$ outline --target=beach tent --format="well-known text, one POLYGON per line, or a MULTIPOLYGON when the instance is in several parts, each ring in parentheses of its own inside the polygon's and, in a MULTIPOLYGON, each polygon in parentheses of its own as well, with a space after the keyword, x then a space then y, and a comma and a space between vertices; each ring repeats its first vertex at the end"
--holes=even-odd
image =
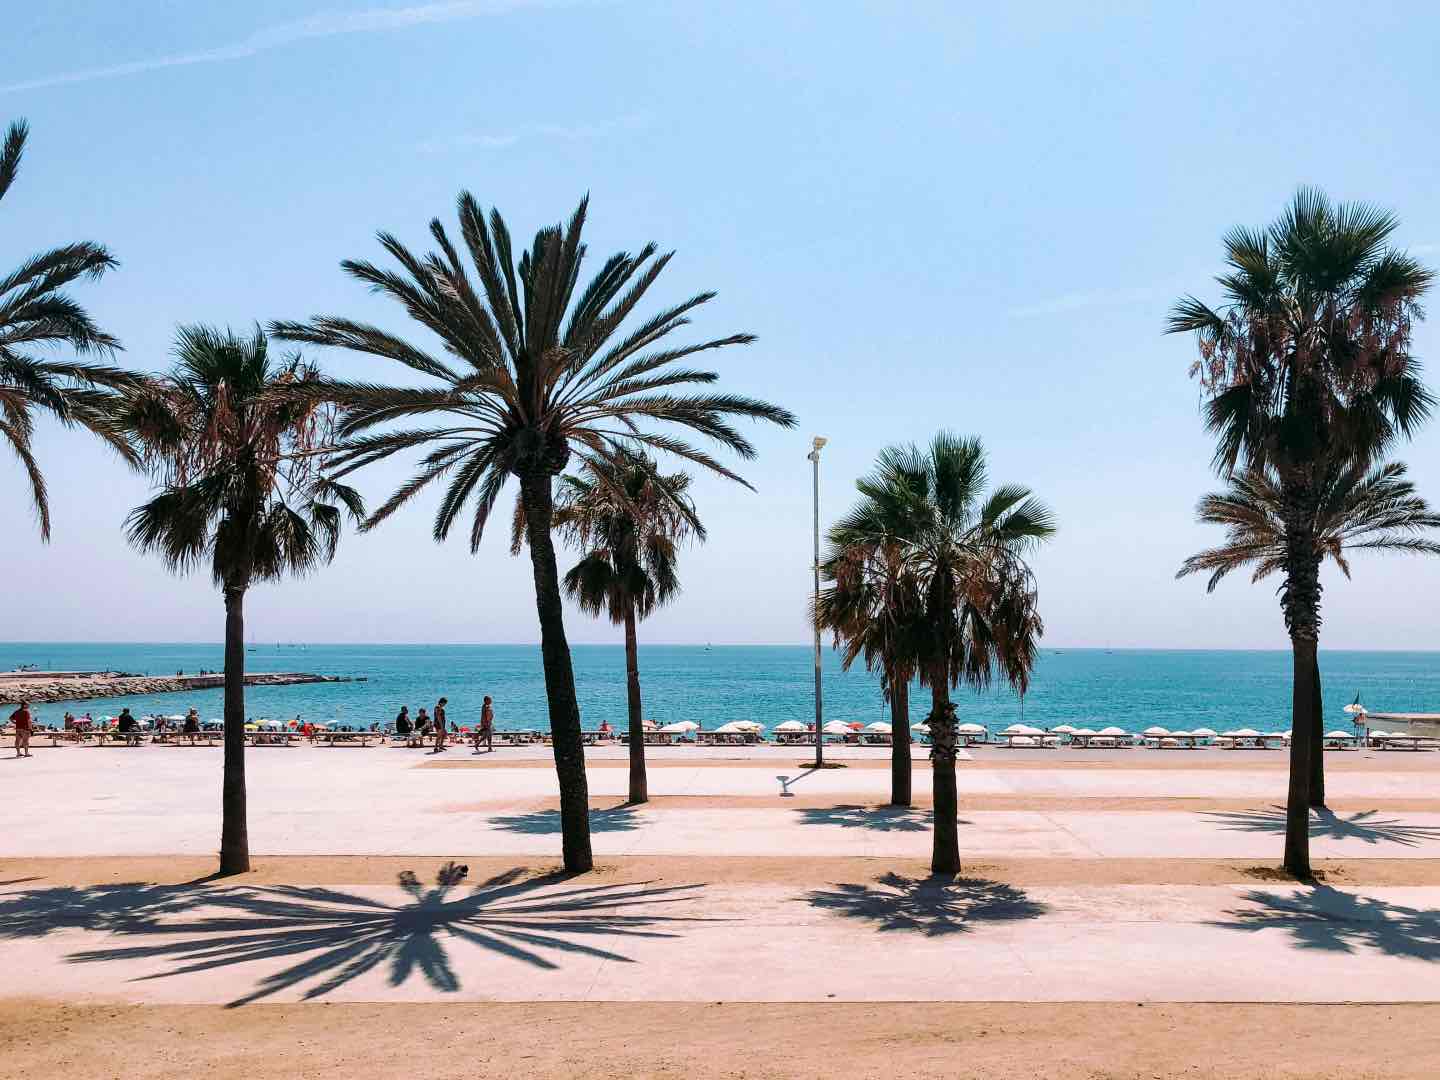
MULTIPOLYGON (((673 723, 667 724, 659 729, 661 733, 675 734, 679 734, 691 732, 696 730, 700 727, 696 722, 690 721, 679 721, 673 723)), ((718 730, 724 730, 724 727, 718 730)))
POLYGON ((777 732, 804 732, 808 730, 807 726, 803 723, 795 720, 788 720, 777 725, 774 729, 777 732))

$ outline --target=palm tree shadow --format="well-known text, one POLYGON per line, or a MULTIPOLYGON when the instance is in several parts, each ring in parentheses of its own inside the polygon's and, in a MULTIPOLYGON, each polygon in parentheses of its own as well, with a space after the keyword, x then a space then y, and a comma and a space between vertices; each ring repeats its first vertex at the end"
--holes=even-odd
MULTIPOLYGON (((522 814, 496 817, 490 819, 491 824, 502 830, 528 834, 561 834, 562 826, 560 812, 555 809, 522 814)), ((635 815, 636 806, 629 803, 606 809, 591 809, 590 814, 590 832, 625 832, 637 830, 645 823, 635 815)))
POLYGON ((462 984, 447 950, 459 941, 546 971, 558 969, 566 957, 634 962, 611 947, 617 938, 662 939, 679 937, 683 924, 716 920, 662 913, 651 908, 698 898, 700 886, 655 886, 651 883, 584 885, 566 873, 527 878, 522 870, 507 871, 461 892, 462 870, 451 863, 442 868, 434 885, 423 885, 409 870, 398 876, 405 898, 393 903, 336 889, 291 886, 208 888, 125 886, 86 890, 39 890, 0 900, 0 937, 39 936, 64 927, 103 931, 141 943, 79 951, 66 957, 72 963, 162 960, 170 963, 166 970, 139 977, 147 981, 279 959, 285 966, 261 978, 254 989, 230 1003, 233 1008, 300 987, 303 1000, 319 999, 376 968, 388 969, 388 984, 396 988, 418 975, 439 992, 457 992, 462 984))
POLYGON ((1250 932, 1277 928, 1292 935, 1295 947, 1351 954, 1365 950, 1433 962, 1440 961, 1440 910, 1410 907, 1321 885, 1292 893, 1253 890, 1242 894, 1242 899, 1257 906, 1226 911, 1230 919, 1209 925, 1250 932))
POLYGON ((1046 913, 1050 906, 1030 899, 1022 889, 997 881, 975 878, 908 878, 891 872, 877 879, 875 885, 835 884, 829 889, 813 891, 801 898, 813 906, 872 923, 879 931, 915 931, 930 937, 969 932, 979 922, 1033 919, 1046 913))
POLYGON ((890 832, 924 832, 930 830, 932 815, 906 807, 870 807, 858 805, 838 805, 833 807, 805 808, 796 810, 802 824, 811 825, 835 825, 846 828, 862 828, 875 831, 890 832))
MULTIPOLYGON (((1309 831, 1311 838, 1354 839, 1373 845, 1388 843, 1414 847, 1427 840, 1440 840, 1440 827, 1409 825, 1397 818, 1378 818, 1378 810, 1360 811, 1345 817, 1327 809, 1312 809, 1309 831)), ((1261 832, 1283 835, 1286 830, 1286 814, 1284 806, 1276 806, 1269 810, 1218 812, 1204 812, 1204 816, 1230 831, 1261 832)))

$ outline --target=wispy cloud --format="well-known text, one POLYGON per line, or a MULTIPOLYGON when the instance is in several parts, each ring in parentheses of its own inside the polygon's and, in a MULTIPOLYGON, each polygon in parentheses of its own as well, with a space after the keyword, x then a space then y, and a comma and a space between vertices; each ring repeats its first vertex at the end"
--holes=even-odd
POLYGON ((420 143, 418 149, 427 153, 440 153, 468 148, 491 149, 503 149, 524 141, 539 139, 566 141, 598 140, 626 132, 639 130, 649 126, 649 118, 641 114, 631 114, 617 119, 586 125, 573 126, 550 124, 530 125, 511 132, 499 133, 464 133, 436 138, 420 143))
POLYGON ((377 33, 503 14, 530 7, 559 6, 565 0, 446 0, 401 8, 381 8, 344 12, 323 12, 298 20, 262 28, 239 41, 200 51, 164 55, 115 65, 64 72, 0 86, 1 94, 133 75, 165 68, 241 60, 269 50, 313 39, 352 34, 377 33))
POLYGON ((1023 318, 1053 315, 1094 308, 1153 302, 1159 300, 1172 299, 1174 295, 1169 289, 1153 286, 1102 289, 1072 292, 1039 303, 1012 308, 1007 312, 1010 316, 1023 318))

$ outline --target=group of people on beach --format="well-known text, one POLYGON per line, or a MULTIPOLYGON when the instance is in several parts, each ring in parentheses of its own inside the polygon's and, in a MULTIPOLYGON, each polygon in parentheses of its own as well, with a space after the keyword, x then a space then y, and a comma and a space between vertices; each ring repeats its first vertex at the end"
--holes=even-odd
MULTIPOLYGON (((406 738, 412 746, 423 745, 427 739, 434 738, 434 754, 447 750, 447 743, 452 737, 457 739, 462 733, 460 728, 447 717, 448 698, 441 696, 430 715, 422 705, 413 719, 410 715, 408 706, 402 706, 394 721, 395 734, 406 738)), ((483 742, 487 752, 493 752, 494 712, 492 698, 487 694, 483 699, 479 722, 470 735, 477 754, 483 742)))

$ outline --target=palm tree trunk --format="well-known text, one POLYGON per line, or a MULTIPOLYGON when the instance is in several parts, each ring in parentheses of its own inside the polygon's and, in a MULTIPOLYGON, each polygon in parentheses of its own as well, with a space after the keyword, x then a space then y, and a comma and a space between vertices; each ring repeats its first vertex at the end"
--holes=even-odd
POLYGON ((551 474, 536 469, 520 477, 528 545, 531 556, 542 643, 542 655, 554 758, 560 792, 563 863, 568 872, 586 872, 593 868, 588 816, 588 790, 580 716, 571 658, 565 633, 556 557, 551 533, 553 509, 551 474))
POLYGON ((1305 469, 1295 469, 1282 477, 1285 527, 1285 581, 1281 591, 1285 621, 1292 643, 1292 733, 1284 857, 1284 868, 1298 878, 1309 879, 1312 875, 1309 852, 1310 798, 1313 756, 1323 751, 1314 739, 1317 703, 1319 614, 1321 588, 1319 580, 1320 555, 1313 532, 1313 486, 1305 469))
POLYGON ((955 771, 956 755, 956 721, 948 695, 948 679, 943 671, 932 676, 932 711, 928 720, 933 747, 934 826, 931 870, 933 874, 952 876, 961 870, 958 846, 958 808, 955 771))
POLYGON ((244 609, 245 587, 227 585, 224 590, 226 614, 224 657, 224 738, 222 798, 222 832, 220 844, 220 875, 229 875, 249 872, 251 868, 248 842, 247 793, 245 767, 244 626, 244 609))
POLYGON ((648 802, 648 793, 641 692, 638 668, 638 648, 634 604, 629 604, 625 613, 625 650, 627 670, 627 690, 629 745, 629 803, 648 802))
POLYGON ((892 724, 891 791, 890 805, 909 807, 912 803, 912 772, 911 739, 909 727, 909 679, 892 677, 890 681, 890 699, 892 724))
POLYGON ((1313 808, 1324 808, 1326 796, 1325 790, 1323 729, 1324 725, 1323 694, 1319 668, 1317 651, 1313 695, 1313 713, 1309 805, 1313 808))

